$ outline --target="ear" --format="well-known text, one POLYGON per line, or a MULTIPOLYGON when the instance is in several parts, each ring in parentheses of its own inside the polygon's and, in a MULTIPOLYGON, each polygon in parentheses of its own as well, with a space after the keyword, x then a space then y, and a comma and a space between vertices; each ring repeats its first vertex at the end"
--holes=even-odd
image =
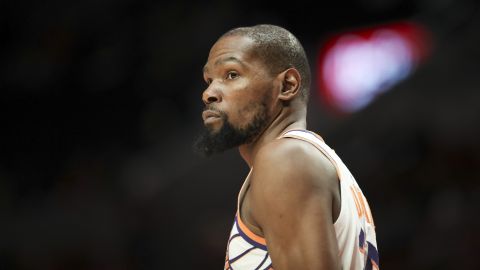
POLYGON ((293 68, 289 68, 278 75, 282 83, 282 87, 281 90, 279 94, 279 99, 285 101, 289 101, 299 94, 300 90, 301 82, 301 77, 297 69, 293 68))

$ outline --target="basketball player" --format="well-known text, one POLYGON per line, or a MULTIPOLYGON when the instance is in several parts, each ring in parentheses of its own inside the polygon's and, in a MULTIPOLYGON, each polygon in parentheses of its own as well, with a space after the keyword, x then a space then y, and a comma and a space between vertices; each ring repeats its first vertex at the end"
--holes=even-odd
POLYGON ((239 193, 238 208, 227 247, 225 269, 245 270, 266 269, 284 270, 333 269, 378 269, 379 263, 374 225, 369 206, 357 183, 335 152, 325 144, 322 138, 306 129, 307 101, 311 78, 309 67, 304 50, 298 40, 286 29, 272 25, 258 25, 251 27, 244 27, 231 30, 220 37, 211 49, 203 73, 207 86, 202 96, 205 107, 203 114, 205 130, 196 143, 197 148, 208 155, 238 146, 240 154, 251 169, 239 193))

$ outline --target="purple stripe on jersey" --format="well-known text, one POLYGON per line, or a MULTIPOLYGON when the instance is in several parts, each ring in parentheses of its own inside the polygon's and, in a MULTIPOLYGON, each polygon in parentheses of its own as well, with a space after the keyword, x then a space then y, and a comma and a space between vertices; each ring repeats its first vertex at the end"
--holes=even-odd
POLYGON ((235 217, 235 226, 236 226, 239 233, 245 241, 246 241, 255 247, 256 247, 263 250, 267 251, 267 247, 266 246, 259 243, 250 238, 243 232, 238 224, 237 217, 235 217))
POLYGON ((267 252, 264 258, 257 268, 255 268, 255 270, 259 270, 260 268, 265 262, 269 256, 268 252, 267 252))
POLYGON ((380 265, 379 262, 379 255, 377 250, 376 247, 369 242, 367 240, 368 246, 368 257, 376 263, 378 267, 380 265))
POLYGON ((229 263, 230 265, 233 264, 233 263, 247 254, 251 251, 255 249, 257 247, 254 247, 250 248, 245 251, 236 257, 232 259, 229 259, 229 263))
POLYGON ((365 231, 364 233, 363 229, 360 230, 359 239, 359 248, 362 249, 364 248, 365 244, 365 231))
POLYGON ((272 264, 270 264, 265 268, 262 270, 267 270, 272 267, 272 264))
POLYGON ((236 235, 232 235, 229 240, 229 242, 233 240, 234 238, 239 237, 240 237, 240 234, 234 234, 236 235))

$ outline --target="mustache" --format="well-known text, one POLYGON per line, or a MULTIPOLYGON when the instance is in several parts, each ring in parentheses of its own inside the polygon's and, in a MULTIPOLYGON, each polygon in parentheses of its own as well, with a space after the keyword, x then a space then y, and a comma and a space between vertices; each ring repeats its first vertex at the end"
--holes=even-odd
POLYGON ((225 118, 228 115, 225 112, 215 107, 210 105, 210 106, 208 105, 204 107, 203 111, 213 111, 219 114, 220 116, 225 118))

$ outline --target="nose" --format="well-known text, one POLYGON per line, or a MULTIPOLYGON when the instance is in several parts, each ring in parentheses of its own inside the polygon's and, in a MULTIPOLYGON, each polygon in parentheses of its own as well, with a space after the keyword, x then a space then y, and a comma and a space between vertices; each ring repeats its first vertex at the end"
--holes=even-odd
POLYGON ((220 91, 213 86, 213 83, 211 83, 207 89, 203 92, 202 97, 203 102, 207 105, 216 102, 220 102, 221 100, 221 98, 220 91))

